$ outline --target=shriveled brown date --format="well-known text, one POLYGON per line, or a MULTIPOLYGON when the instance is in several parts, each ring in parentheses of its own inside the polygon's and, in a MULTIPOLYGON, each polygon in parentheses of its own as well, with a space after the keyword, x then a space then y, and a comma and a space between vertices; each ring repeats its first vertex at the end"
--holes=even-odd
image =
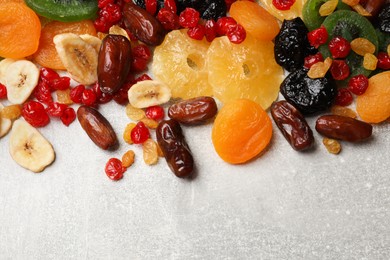
POLYGON ((161 44, 164 39, 166 32, 161 24, 154 16, 149 13, 144 9, 134 4, 130 1, 131 2, 125 4, 123 9, 123 13, 125 25, 136 38, 148 45, 155 46, 161 44))
POLYGON ((293 105, 286 101, 280 101, 272 104, 271 109, 271 114, 276 124, 286 139, 295 150, 303 150, 311 147, 314 141, 313 133, 302 114, 296 109, 293 105))
POLYGON ((179 123, 172 119, 168 120, 164 120, 160 122, 156 130, 156 135, 158 144, 161 149, 168 164, 168 165, 176 176, 180 178, 188 177, 192 174, 194 166, 193 156, 186 142, 179 123))
POLYGON ((181 101, 174 104, 169 107, 168 112, 168 116, 173 119, 181 123, 193 125, 200 124, 204 123, 215 116, 218 110, 215 100, 211 97, 203 96, 204 97, 199 97, 181 101))
POLYGON ((115 133, 111 125, 105 117, 96 110, 88 106, 83 105, 78 108, 77 113, 77 117, 80 124, 85 131, 93 142, 102 149, 106 150, 113 149, 117 148, 118 141, 115 133))
POLYGON ((318 118, 316 122, 316 130, 321 134, 329 138, 337 139, 351 142, 355 142, 363 140, 369 138, 372 134, 372 125, 355 119, 343 116, 335 115, 325 115, 318 118))
POLYGON ((119 90, 123 84, 129 72, 132 60, 131 45, 130 41, 125 37, 121 35, 117 35, 109 34, 103 39, 101 47, 99 52, 98 59, 98 66, 97 70, 98 76, 98 81, 100 88, 103 93, 108 93, 112 94, 119 90))

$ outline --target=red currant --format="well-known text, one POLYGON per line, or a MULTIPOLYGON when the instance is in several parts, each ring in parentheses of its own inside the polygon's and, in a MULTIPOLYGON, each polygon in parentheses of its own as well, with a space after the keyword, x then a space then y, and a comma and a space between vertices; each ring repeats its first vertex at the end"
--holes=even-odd
POLYGON ((340 88, 337 93, 335 100, 335 104, 338 105, 343 106, 347 106, 351 104, 353 100, 353 97, 350 91, 346 88, 340 88))
POLYGON ((131 140, 134 142, 132 143, 139 144, 144 143, 150 136, 149 130, 142 121, 141 121, 136 124, 136 126, 132 129, 131 134, 131 140))
POLYGON ((184 28, 191 28, 195 27, 198 23, 200 19, 200 15, 198 11, 192 8, 186 8, 185 10, 180 13, 179 20, 179 24, 184 28))
POLYGON ((321 27, 312 31, 308 33, 308 38, 309 42, 313 47, 317 48, 321 45, 325 44, 327 41, 328 37, 328 33, 325 27, 322 25, 321 27))
POLYGON ((272 0, 272 3, 276 9, 281 10, 289 10, 291 7, 295 2, 295 0, 272 0))
POLYGON ((349 53, 351 49, 350 44, 345 38, 341 37, 336 37, 331 40, 330 41, 328 45, 329 46, 329 50, 334 58, 345 58, 349 53))
POLYGON ((62 104, 57 102, 50 102, 46 108, 46 112, 51 116, 56 117, 61 117, 65 109, 69 108, 68 107, 66 104, 62 104))
POLYGON ((175 0, 164 0, 164 7, 168 8, 171 12, 175 14, 177 13, 177 9, 175 0))
POLYGON ((310 69, 312 65, 313 65, 318 62, 323 61, 324 61, 322 54, 319 52, 313 55, 310 55, 306 57, 305 56, 304 63, 304 67, 308 69, 310 69))
POLYGON ((390 68, 390 57, 387 53, 383 52, 379 52, 377 58, 378 58, 377 67, 384 70, 389 70, 390 68))
POLYGON ((47 83, 50 84, 51 81, 55 80, 60 78, 59 74, 55 71, 53 69, 42 67, 40 70, 40 78, 47 83))
POLYGON ((238 44, 244 41, 246 37, 246 32, 244 28, 244 27, 239 24, 237 24, 237 25, 233 27, 229 27, 228 31, 227 32, 227 36, 230 41, 231 42, 237 44, 238 44))
POLYGON ((47 125, 50 121, 50 119, 43 105, 41 103, 32 100, 27 102, 23 105, 22 111, 22 115, 25 120, 30 124, 35 127, 42 127, 47 125))
POLYGON ((365 92, 368 87, 369 82, 367 77, 361 74, 351 77, 351 78, 348 83, 348 88, 353 94, 357 95, 361 95, 365 92))
POLYGON ((53 100, 52 95, 51 97, 51 92, 50 88, 46 82, 47 81, 40 80, 35 88, 33 93, 36 99, 40 102, 45 103, 47 104, 52 102, 53 100))
POLYGON ((60 77, 57 79, 50 80, 49 84, 52 89, 57 90, 65 90, 69 88, 70 86, 70 78, 68 77, 60 77))
POLYGON ((160 106, 153 106, 146 108, 145 115, 146 113, 146 117, 155 120, 161 120, 164 116, 164 109, 160 106))
POLYGON ((91 106, 95 104, 96 100, 96 96, 95 92, 91 89, 85 89, 82 94, 82 103, 86 105, 91 106))
POLYGON ((132 48, 132 53, 133 57, 138 58, 145 59, 143 60, 149 61, 151 57, 151 52, 148 46, 147 46, 143 44, 140 44, 132 48))
POLYGON ((330 70, 332 77, 336 80, 343 80, 349 77, 350 73, 350 69, 348 65, 345 61, 346 60, 334 60, 332 63, 330 70))
POLYGON ((216 23, 216 30, 217 34, 221 36, 226 35, 230 27, 234 27, 238 24, 237 23, 234 18, 230 17, 222 17, 218 19, 216 23))
POLYGON ((7 97, 7 90, 6 86, 0 83, 0 99, 8 98, 7 97))
POLYGON ((157 15, 157 18, 166 30, 172 30, 179 29, 180 27, 179 21, 179 17, 168 8, 165 7, 160 9, 157 15))
POLYGON ((73 108, 71 107, 67 107, 63 112, 61 116, 60 115, 60 119, 64 125, 69 126, 76 118, 76 114, 73 108))
POLYGON ((82 95, 85 89, 85 86, 83 85, 77 85, 77 86, 71 89, 70 92, 70 98, 73 102, 77 104, 81 104, 82 102, 82 95))
POLYGON ((205 29, 204 25, 198 24, 196 26, 188 29, 187 32, 188 36, 193 39, 198 40, 202 40, 205 34, 205 29))
POLYGON ((105 167, 105 172, 109 179, 116 181, 121 179, 123 178, 123 174, 126 170, 126 168, 122 166, 122 162, 119 159, 115 158, 110 158, 106 164, 105 167))
POLYGON ((157 10, 157 0, 145 0, 145 4, 146 10, 147 12, 154 16, 156 14, 157 10))
POLYGON ((217 32, 216 31, 216 22, 213 20, 207 20, 207 22, 205 24, 205 35, 206 39, 208 42, 212 42, 216 37, 217 32))

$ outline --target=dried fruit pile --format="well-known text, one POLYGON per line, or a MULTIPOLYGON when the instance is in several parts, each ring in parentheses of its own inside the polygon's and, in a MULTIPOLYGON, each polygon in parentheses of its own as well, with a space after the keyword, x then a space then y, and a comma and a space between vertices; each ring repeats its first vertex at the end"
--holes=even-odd
MULTIPOLYGON (((10 139, 10 152, 13 159, 22 166, 37 173, 52 163, 55 157, 53 148, 35 128, 46 126, 56 117, 67 127, 77 119, 89 138, 103 150, 116 150, 120 141, 110 123, 99 111, 99 106, 112 101, 127 107, 123 110, 133 122, 126 124, 122 139, 129 145, 142 146, 144 163, 154 165, 163 156, 174 174, 181 178, 191 176, 196 165, 182 130, 183 126, 213 123, 211 138, 216 152, 224 161, 234 164, 244 163, 258 157, 270 142, 273 132, 271 120, 266 110, 270 108, 270 115, 287 140, 296 151, 309 149, 314 142, 313 133, 304 117, 331 110, 331 114, 319 117, 316 122, 316 131, 325 137, 323 143, 330 153, 340 153, 341 145, 337 140, 355 142, 369 138, 373 132, 370 123, 384 122, 390 115, 390 3, 365 1, 335 0, 263 0, 260 5, 253 1, 218 0, 196 1, 168 0, 121 0, 75 1, 58 5, 56 1, 43 5, 40 0, 6 1, 0 2, 0 58, 0 98, 5 100, 7 106, 0 105, 0 138, 12 128, 10 139), (357 115, 349 106, 352 102, 356 94, 356 111, 362 121, 356 119, 357 115), (213 96, 224 104, 219 112, 213 96), (279 91, 286 100, 276 102, 279 91), (152 139, 152 130, 156 132, 156 140, 152 139), (153 80, 147 73, 150 66, 153 80), (21 18, 14 22, 15 13, 21 18), (284 79, 284 71, 290 72, 284 79)), ((110 158, 104 169, 110 179, 119 180, 134 161, 135 152, 130 149, 120 158, 110 158)))

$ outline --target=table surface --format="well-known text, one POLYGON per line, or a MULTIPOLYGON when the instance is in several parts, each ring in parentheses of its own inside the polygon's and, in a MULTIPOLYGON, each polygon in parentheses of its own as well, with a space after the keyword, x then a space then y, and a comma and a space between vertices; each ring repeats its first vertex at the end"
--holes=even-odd
MULTIPOLYGON (((91 142, 77 121, 67 128, 54 119, 51 124, 39 131, 53 144, 56 154, 56 161, 42 173, 35 174, 23 169, 12 160, 8 151, 9 135, 0 140, 0 259, 359 259, 390 259, 390 123, 374 126, 373 137, 368 141, 356 144, 342 143, 343 149, 340 155, 329 154, 321 143, 321 137, 315 132, 316 143, 312 151, 300 153, 293 150, 274 125, 274 135, 270 146, 262 156, 251 162, 240 166, 233 166, 223 162, 214 151, 211 141, 211 125, 184 128, 185 135, 193 152, 197 168, 196 177, 191 180, 178 179, 170 171, 163 159, 154 167, 143 164, 141 147, 135 145, 129 146, 122 141, 118 150, 114 152, 102 151, 91 142), (114 182, 105 177, 104 166, 109 157, 119 157, 130 148, 136 152, 136 163, 126 172, 122 181, 114 182)), ((113 102, 101 107, 100 111, 109 119, 120 138, 128 120, 123 108, 113 102)), ((309 119, 309 124, 314 127, 314 117, 309 119)))

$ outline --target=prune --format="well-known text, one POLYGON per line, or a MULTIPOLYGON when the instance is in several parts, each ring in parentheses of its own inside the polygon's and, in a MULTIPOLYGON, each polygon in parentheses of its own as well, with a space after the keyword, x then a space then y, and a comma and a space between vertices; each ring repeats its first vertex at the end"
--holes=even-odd
MULTIPOLYGON (((146 9, 145 0, 133 0, 133 3, 144 9, 146 9)), ((164 7, 164 0, 157 0, 157 12, 162 8, 164 7)))
POLYGON ((177 0, 178 14, 186 8, 189 7, 196 9, 200 14, 202 18, 207 20, 212 19, 216 20, 221 17, 226 16, 227 7, 226 6, 225 0, 177 0))
POLYGON ((309 55, 317 52, 315 48, 310 45, 307 36, 308 30, 303 22, 298 16, 297 18, 290 20, 284 20, 281 28, 279 34, 275 38, 275 44, 274 51, 276 62, 281 66, 287 70, 291 72, 302 67, 304 63, 304 58, 309 55))
POLYGON ((378 15, 379 27, 382 32, 390 33, 390 4, 386 4, 388 5, 385 5, 378 15))
POLYGON ((331 105, 337 93, 337 87, 333 79, 328 75, 322 78, 317 78, 313 79, 307 76, 307 70, 303 69, 299 69, 289 74, 281 84, 280 91, 284 98, 291 103, 304 114, 311 114, 328 109, 331 105))

